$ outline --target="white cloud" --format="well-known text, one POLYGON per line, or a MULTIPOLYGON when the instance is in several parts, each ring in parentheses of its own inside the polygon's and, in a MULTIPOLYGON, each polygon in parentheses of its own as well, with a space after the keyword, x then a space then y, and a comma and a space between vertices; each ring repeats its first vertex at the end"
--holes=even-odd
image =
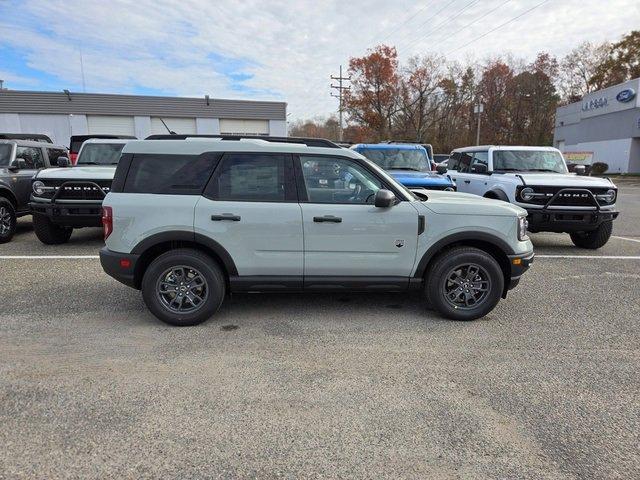
MULTIPOLYGON (((446 53, 472 41, 485 32, 534 6, 540 0, 511 0, 490 15, 457 33, 453 33, 506 0, 436 0, 417 2, 402 0, 393 2, 354 0, 347 3, 334 0, 319 2, 174 0, 100 1, 78 0, 27 0, 19 2, 0 3, 0 46, 23 53, 30 69, 43 71, 70 85, 80 86, 79 51, 82 47, 87 90, 91 91, 130 92, 138 88, 160 90, 167 94, 262 99, 280 99, 288 102, 292 118, 309 117, 334 111, 337 103, 329 94, 329 74, 335 74, 340 63, 346 66, 349 57, 360 55, 380 41, 397 46, 402 59, 431 50, 446 53), (238 74, 252 77, 238 84, 238 74)), ((452 54, 451 58, 463 59, 471 54, 476 58, 505 53, 531 58, 542 49, 560 56, 582 41, 614 40, 640 24, 640 4, 634 0, 551 0, 546 4, 514 22, 452 54)), ((19 71, 11 74, 0 57, 0 70, 5 71, 5 79, 30 87, 28 74, 19 71)))

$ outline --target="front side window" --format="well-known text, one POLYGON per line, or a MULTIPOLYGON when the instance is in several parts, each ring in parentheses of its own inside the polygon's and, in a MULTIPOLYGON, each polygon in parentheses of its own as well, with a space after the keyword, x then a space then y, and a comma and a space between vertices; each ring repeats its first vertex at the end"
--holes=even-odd
POLYGON ((309 203, 369 204, 373 203, 376 192, 383 187, 381 181, 365 168, 354 161, 348 159, 335 157, 300 156, 300 161, 309 203))
POLYGON ((12 144, 0 144, 0 166, 8 166, 10 162, 11 158, 12 150, 12 144))
POLYGON ((67 157, 67 154, 65 150, 59 149, 48 148, 47 150, 47 154, 49 159, 49 163, 54 166, 57 165, 57 159, 60 157, 67 157))
POLYGON ((124 143, 110 144, 94 144, 88 143, 83 146, 76 165, 117 165, 121 154, 121 152, 125 145, 124 143))
POLYGON ((285 155, 271 155, 255 153, 226 154, 207 188, 207 195, 216 200, 237 201, 248 201, 281 202, 287 200, 286 174, 285 170, 287 162, 285 155))
POLYGON ((430 163, 425 150, 421 149, 382 148, 370 148, 368 147, 357 150, 363 155, 375 163, 384 170, 404 170, 427 171, 431 169, 430 163))
POLYGON ((497 150, 493 152, 493 170, 496 171, 544 172, 567 173, 566 165, 560 153, 555 151, 515 150, 497 150))
POLYGON ((123 190, 126 193, 144 193, 182 195, 197 195, 201 194, 219 159, 218 155, 205 153, 201 155, 143 154, 135 154, 131 162, 123 190))
POLYGON ((16 150, 16 159, 20 158, 24 160, 26 164, 26 169, 35 169, 44 168, 44 163, 42 150, 40 148, 32 147, 24 147, 18 146, 16 150))

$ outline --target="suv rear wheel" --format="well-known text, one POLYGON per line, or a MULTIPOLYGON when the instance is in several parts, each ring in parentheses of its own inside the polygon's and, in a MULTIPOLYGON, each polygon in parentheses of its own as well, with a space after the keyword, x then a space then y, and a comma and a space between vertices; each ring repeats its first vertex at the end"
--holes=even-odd
POLYGON ((54 224, 49 218, 43 215, 33 214, 33 225, 36 236, 42 243, 50 245, 62 244, 68 242, 72 234, 73 229, 69 227, 65 227, 54 224))
POLYGON ((590 249, 598 249, 606 244, 611 236, 612 232, 612 222, 608 221, 602 223, 596 230, 585 232, 575 232, 570 234, 571 239, 574 244, 575 245, 581 248, 590 249))
POLYGON ((190 326, 200 324, 208 319, 217 312, 221 305, 225 296, 226 286, 224 275, 213 259, 207 255, 199 251, 191 249, 177 249, 165 253, 154 259, 145 272, 142 283, 142 293, 145 303, 149 309, 157 318, 166 323, 177 326, 190 326))
POLYGON ((441 314, 449 319, 467 321, 483 317, 493 309, 500 299, 504 286, 504 275, 497 261, 488 253, 476 248, 468 247, 456 247, 440 255, 431 268, 425 283, 425 293, 430 304, 441 314))
POLYGON ((16 217, 15 210, 12 203, 8 199, 0 197, 0 243, 5 243, 11 241, 16 229, 16 217))

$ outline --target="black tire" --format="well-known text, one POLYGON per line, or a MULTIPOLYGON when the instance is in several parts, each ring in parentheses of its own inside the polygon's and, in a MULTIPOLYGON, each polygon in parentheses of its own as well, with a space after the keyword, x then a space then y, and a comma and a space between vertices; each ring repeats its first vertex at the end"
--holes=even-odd
POLYGON ((0 244, 9 242, 14 236, 16 229, 17 220, 14 205, 7 199, 0 196, 0 244))
POLYGON ((427 299, 431 306, 443 316, 453 320, 470 321, 484 316, 492 310, 501 298, 504 286, 504 275, 500 266, 493 256, 482 250, 470 247, 455 247, 439 255, 430 268, 425 281, 425 291, 427 299), (478 276, 474 276, 469 280, 459 280, 465 283, 457 284, 454 288, 454 282, 448 279, 458 271, 464 274, 464 265, 475 266, 479 267, 478 276), (469 296, 478 295, 477 304, 465 305, 454 304, 459 297, 447 301, 446 290, 451 289, 450 295, 458 294, 466 298, 465 293, 471 291, 469 296), (486 288, 486 292, 473 292, 475 287, 486 288), (465 285, 470 286, 470 290, 464 290, 465 285), (456 288, 462 291, 455 292, 456 288))
POLYGON ((144 301, 151 312, 160 320, 173 326, 191 326, 199 324, 207 320, 217 312, 223 302, 226 291, 226 283, 224 274, 215 261, 209 256, 197 250, 189 249, 177 249, 164 253, 153 260, 145 272, 142 283, 142 293, 144 301), (195 294, 205 297, 198 305, 190 304, 194 309, 182 312, 172 310, 168 303, 170 298, 176 301, 176 309, 182 308, 184 302, 189 302, 187 297, 195 286, 187 290, 182 299, 177 299, 178 292, 160 290, 161 279, 165 280, 164 284, 167 285, 166 279, 173 277, 172 284, 177 289, 185 289, 177 279, 181 277, 172 271, 167 275, 167 271, 174 269, 182 269, 186 270, 187 274, 195 272, 203 278, 206 283, 206 290, 200 289, 195 294))
POLYGON ((66 243, 71 237, 73 230, 71 227, 60 226, 52 223, 50 219, 44 215, 34 214, 33 217, 33 225, 36 236, 43 243, 49 245, 54 245, 66 243))
POLYGON ((588 249, 596 249, 600 248, 606 244, 610 238, 612 233, 612 221, 608 221, 602 223, 596 230, 585 232, 575 232, 570 234, 572 242, 578 247, 588 249))

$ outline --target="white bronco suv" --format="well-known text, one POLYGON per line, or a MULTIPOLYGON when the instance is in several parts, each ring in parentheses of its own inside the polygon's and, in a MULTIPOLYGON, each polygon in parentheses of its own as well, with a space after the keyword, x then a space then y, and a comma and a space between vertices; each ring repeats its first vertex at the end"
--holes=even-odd
POLYGON ((429 303, 448 319, 471 320, 486 315, 519 279, 533 261, 533 247, 526 234, 526 211, 514 205, 451 192, 430 191, 419 199, 373 163, 353 150, 344 149, 326 140, 312 139, 255 137, 191 138, 175 135, 175 139, 131 141, 124 147, 111 190, 103 202, 103 221, 106 245, 100 252, 102 268, 115 279, 141 291, 147 307, 162 321, 176 325, 195 325, 214 315, 228 292, 299 291, 405 291, 422 288, 429 303))
POLYGON ((574 244, 581 248, 596 249, 606 244, 612 234, 612 222, 618 215, 615 206, 618 188, 607 178, 590 177, 569 173, 564 159, 560 151, 551 147, 495 146, 478 146, 453 150, 448 163, 449 174, 457 183, 458 191, 506 201, 526 209, 528 213, 528 230, 533 233, 544 231, 569 233, 574 244))
POLYGON ((73 167, 68 161, 66 167, 42 170, 33 177, 30 207, 33 218, 34 231, 39 240, 46 244, 60 244, 68 241, 74 228, 89 227, 101 227, 101 205, 104 198, 109 191, 123 147, 129 139, 89 139, 83 143, 78 154, 77 163, 73 167))

